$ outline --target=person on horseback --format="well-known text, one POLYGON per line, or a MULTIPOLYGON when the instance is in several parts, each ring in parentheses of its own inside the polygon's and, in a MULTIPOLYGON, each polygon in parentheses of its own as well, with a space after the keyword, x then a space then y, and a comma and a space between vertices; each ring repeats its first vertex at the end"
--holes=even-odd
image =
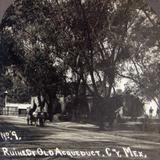
POLYGON ((31 126, 34 121, 35 123, 36 127, 37 125, 39 121, 39 120, 43 118, 44 117, 40 114, 42 110, 42 106, 40 102, 38 97, 32 97, 31 102, 31 106, 32 107, 28 108, 27 115, 27 123, 28 125, 31 124, 31 126))
POLYGON ((35 120, 36 116, 35 118, 35 113, 34 112, 36 111, 37 106, 35 101, 34 98, 31 102, 31 107, 27 108, 27 122, 28 126, 30 123, 32 126, 33 121, 37 121, 35 120), (34 116, 33 114, 34 113, 34 116))

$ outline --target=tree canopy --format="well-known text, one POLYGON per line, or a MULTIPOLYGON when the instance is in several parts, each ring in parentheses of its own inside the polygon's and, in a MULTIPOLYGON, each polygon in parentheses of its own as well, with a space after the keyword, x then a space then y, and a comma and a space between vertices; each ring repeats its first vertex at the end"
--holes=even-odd
POLYGON ((119 0, 57 0, 43 0, 39 1, 35 0, 16 0, 14 4, 8 9, 1 25, 1 64, 9 66, 13 65, 16 66, 16 71, 23 77, 27 84, 33 87, 38 92, 43 92, 49 95, 53 93, 55 94, 59 88, 64 89, 68 82, 73 82, 75 85, 75 93, 78 97, 82 85, 91 95, 99 97, 110 97, 118 82, 117 80, 123 77, 131 79, 135 84, 141 94, 152 97, 159 96, 159 79, 158 74, 159 62, 159 19, 148 6, 145 1, 119 0))

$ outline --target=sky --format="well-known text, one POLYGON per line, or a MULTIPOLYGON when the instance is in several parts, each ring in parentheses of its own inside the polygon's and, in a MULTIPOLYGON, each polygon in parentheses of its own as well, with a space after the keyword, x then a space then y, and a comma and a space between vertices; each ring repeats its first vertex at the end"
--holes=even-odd
POLYGON ((157 14, 160 16, 160 0, 147 0, 148 3, 156 13, 157 14))
POLYGON ((0 22, 1 22, 3 15, 6 10, 13 1, 14 0, 0 0, 0 22))

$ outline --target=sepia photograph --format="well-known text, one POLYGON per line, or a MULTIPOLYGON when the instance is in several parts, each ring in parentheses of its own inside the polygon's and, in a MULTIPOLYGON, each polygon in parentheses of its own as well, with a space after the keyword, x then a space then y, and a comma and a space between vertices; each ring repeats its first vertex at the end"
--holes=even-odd
POLYGON ((0 0, 0 160, 117 160, 160 160, 160 0, 0 0))

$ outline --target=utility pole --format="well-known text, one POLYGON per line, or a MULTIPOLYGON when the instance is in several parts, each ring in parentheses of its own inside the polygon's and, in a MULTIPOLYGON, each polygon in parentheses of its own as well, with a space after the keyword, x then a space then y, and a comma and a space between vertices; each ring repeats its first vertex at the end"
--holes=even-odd
POLYGON ((7 89, 4 93, 4 106, 6 113, 4 113, 8 115, 9 113, 9 108, 7 108, 7 100, 8 96, 8 92, 7 89))

